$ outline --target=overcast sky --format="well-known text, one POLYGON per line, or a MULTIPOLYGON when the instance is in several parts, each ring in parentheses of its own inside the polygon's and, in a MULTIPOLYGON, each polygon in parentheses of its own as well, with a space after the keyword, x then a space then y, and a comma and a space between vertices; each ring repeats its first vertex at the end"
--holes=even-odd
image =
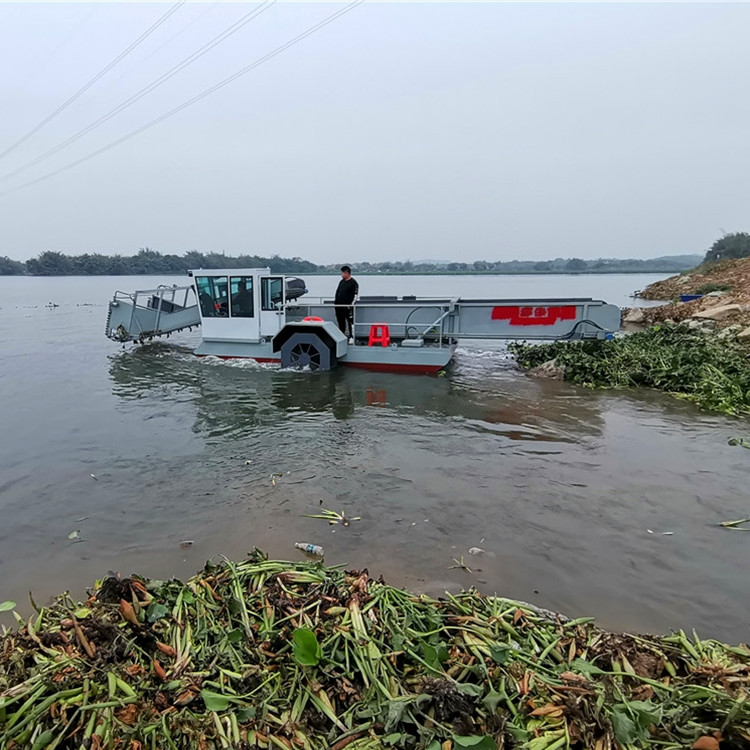
MULTIPOLYGON (((0 160, 0 254, 23 260, 42 251, 132 253, 145 246, 167 252, 201 250, 301 256, 317 262, 441 259, 451 260, 620 256, 637 257, 702 252, 724 231, 750 230, 750 57, 748 4, 626 3, 365 3, 219 91, 117 147, 46 180, 13 190, 91 153, 166 112, 281 45, 345 5, 332 3, 277 3, 162 86, 58 153, 8 179, 3 178, 90 124, 153 81, 259 5, 191 2, 184 4, 97 83, 38 132, 0 160)), ((174 6, 168 3, 58 3, 0 3, 0 154, 63 103, 174 6)))

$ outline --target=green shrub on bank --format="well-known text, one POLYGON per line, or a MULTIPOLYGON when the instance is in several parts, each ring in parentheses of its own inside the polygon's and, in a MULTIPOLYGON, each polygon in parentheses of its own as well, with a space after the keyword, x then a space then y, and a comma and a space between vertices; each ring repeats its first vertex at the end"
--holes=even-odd
POLYGON ((597 340, 577 342, 561 341, 539 345, 522 342, 510 343, 509 348, 522 368, 530 369, 554 359, 557 365, 564 367, 564 380, 595 388, 651 387, 692 401, 702 409, 736 415, 750 413, 750 362, 747 349, 740 344, 690 329, 683 325, 663 324, 652 328, 608 341, 597 340))
POLYGON ((699 287, 695 290, 695 294, 705 295, 714 292, 732 291, 732 286, 728 284, 722 283, 708 283, 699 287))

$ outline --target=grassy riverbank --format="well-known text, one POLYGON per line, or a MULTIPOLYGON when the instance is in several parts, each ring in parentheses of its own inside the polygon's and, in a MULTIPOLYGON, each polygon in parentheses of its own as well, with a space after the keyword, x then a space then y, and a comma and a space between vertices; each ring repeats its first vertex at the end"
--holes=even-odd
POLYGON ((256 552, 245 562, 210 565, 186 583, 106 578, 84 605, 64 595, 0 638, 0 748, 117 748, 132 750, 147 748, 426 748, 433 750, 516 748, 534 750, 631 748, 750 748, 750 705, 745 700, 750 683, 750 650, 678 634, 666 637, 641 637, 603 632, 588 619, 570 621, 506 599, 484 597, 470 591, 438 601, 416 596, 369 578, 367 572, 349 573, 315 564, 269 561, 256 552))
POLYGON ((596 388, 651 387, 694 402, 702 409, 736 415, 750 413, 750 348, 728 338, 690 329, 686 325, 664 324, 608 341, 558 342, 537 345, 518 342, 508 345, 521 367, 530 370, 554 361, 550 368, 565 380, 596 388))

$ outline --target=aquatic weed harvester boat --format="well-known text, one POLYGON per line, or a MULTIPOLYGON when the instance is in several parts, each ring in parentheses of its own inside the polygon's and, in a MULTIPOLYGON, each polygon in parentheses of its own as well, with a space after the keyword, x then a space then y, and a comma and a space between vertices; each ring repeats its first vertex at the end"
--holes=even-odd
POLYGON ((108 306, 106 335, 117 342, 142 342, 200 324, 203 338, 194 354, 224 358, 249 358, 261 362, 279 363, 284 368, 334 369, 338 364, 378 371, 427 374, 440 372, 450 361, 460 339, 580 340, 609 338, 620 327, 620 311, 616 306, 589 298, 549 299, 476 299, 403 296, 361 296, 352 306, 353 336, 350 340, 336 325, 334 301, 315 298, 299 299, 306 294, 304 280, 271 274, 268 268, 189 271, 194 283, 183 286, 166 286, 129 293, 117 291, 108 306))

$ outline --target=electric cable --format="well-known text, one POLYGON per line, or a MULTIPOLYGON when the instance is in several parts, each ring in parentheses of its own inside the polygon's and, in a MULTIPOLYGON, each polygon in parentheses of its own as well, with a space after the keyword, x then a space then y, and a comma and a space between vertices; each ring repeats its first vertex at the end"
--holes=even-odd
POLYGON ((195 96, 147 123, 81 158, 37 178, 4 191, 0 192, 0 196, 4 196, 54 177, 116 147, 162 122, 236 80, 310 36, 349 12, 365 1, 355 0, 280 46, 195 96))
POLYGON ((99 118, 41 155, 29 161, 1 177, 0 181, 6 181, 26 171, 67 147, 92 131, 147 95, 227 39, 269 8, 274 4, 277 0, 265 0, 261 5, 246 14, 200 48, 166 72, 140 90, 99 118))
POLYGON ((187 1, 180 0, 166 12, 133 42, 75 93, 0 154, 0 160, 34 135, 73 103, 137 47, 164 23, 187 1))

